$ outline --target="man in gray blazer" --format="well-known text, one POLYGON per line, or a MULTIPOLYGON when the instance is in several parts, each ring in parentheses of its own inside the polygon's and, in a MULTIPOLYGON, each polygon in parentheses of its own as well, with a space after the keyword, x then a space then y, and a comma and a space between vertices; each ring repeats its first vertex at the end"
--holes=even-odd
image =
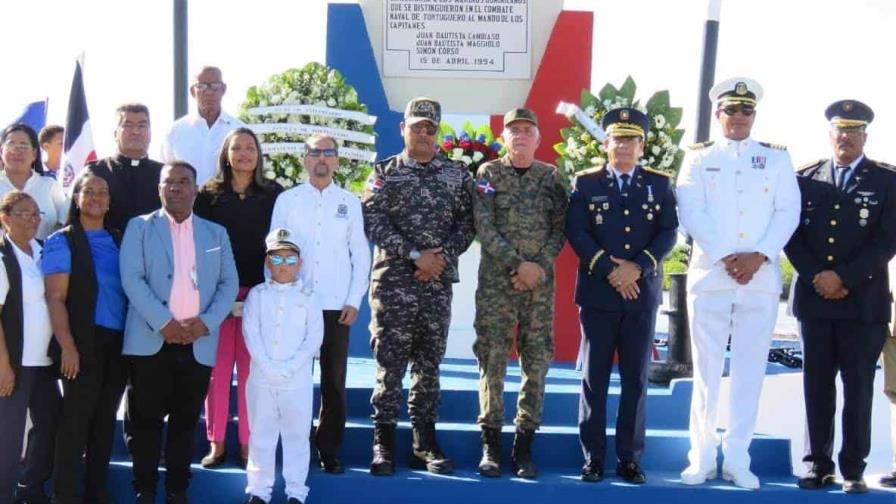
POLYGON ((134 484, 138 503, 154 503, 155 499, 164 417, 169 416, 166 443, 166 503, 186 503, 195 430, 216 356, 219 325, 230 311, 238 290, 238 278, 227 233, 223 227, 193 215, 192 210, 197 190, 195 169, 186 162, 171 162, 164 166, 160 174, 159 193, 163 208, 155 212, 134 218, 128 224, 121 246, 120 260, 122 284, 129 301, 122 354, 129 356, 132 365, 127 410, 130 426, 128 444, 133 457, 134 484))

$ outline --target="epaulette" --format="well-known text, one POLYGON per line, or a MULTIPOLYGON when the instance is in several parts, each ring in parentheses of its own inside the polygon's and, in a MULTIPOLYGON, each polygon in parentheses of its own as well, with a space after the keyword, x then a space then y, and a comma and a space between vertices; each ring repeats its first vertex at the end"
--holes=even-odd
POLYGON ((715 142, 711 140, 709 141, 708 141, 692 144, 688 147, 693 150, 698 150, 706 148, 712 146, 715 142))
POLYGON ((891 164, 879 161, 874 161, 879 167, 890 171, 896 172, 896 166, 892 165, 891 164))
POLYGON ((813 161, 805 164, 795 169, 797 172, 801 172, 807 170, 815 168, 823 164, 828 160, 825 159, 818 159, 820 160, 813 161))
POLYGON ((604 169, 604 167, 602 166, 597 166, 593 167, 581 170, 575 173, 576 177, 593 174, 598 172, 604 169))
POLYGON ((775 144, 767 142, 757 142, 761 145, 765 147, 777 150, 782 150, 786 151, 787 147, 783 145, 779 144, 775 144))
POLYGON ((647 172, 650 173, 662 176, 669 178, 671 178, 671 174, 667 172, 662 171, 651 168, 650 167, 642 166, 642 169, 647 172))

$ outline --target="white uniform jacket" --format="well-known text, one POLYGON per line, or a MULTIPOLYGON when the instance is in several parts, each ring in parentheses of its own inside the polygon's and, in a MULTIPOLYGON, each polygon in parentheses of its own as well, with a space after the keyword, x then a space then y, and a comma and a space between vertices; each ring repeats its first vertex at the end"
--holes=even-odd
POLYGON ((688 290, 693 293, 734 289, 740 286, 726 273, 722 259, 730 254, 744 252, 760 252, 770 259, 757 272, 749 283, 741 288, 768 293, 780 293, 782 288, 778 268, 779 254, 798 225, 801 207, 800 194, 790 156, 784 148, 754 141, 749 138, 741 141, 725 140, 695 146, 687 154, 678 177, 676 189, 681 226, 695 241, 688 274, 688 290))
POLYGON ((293 389, 310 380, 312 375, 311 368, 313 358, 317 354, 323 340, 323 318, 322 311, 311 293, 303 291, 301 282, 282 284, 269 280, 252 288, 245 301, 242 320, 244 340, 251 357, 250 380, 259 385, 277 389, 293 389))

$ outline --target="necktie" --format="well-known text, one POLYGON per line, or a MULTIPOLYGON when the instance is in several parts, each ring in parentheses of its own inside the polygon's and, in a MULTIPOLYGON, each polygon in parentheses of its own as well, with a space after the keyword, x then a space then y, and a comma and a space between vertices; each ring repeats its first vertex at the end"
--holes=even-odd
POLYGON ((836 183, 838 190, 843 191, 845 188, 845 183, 846 183, 849 171, 850 166, 839 166, 836 168, 837 172, 837 178, 836 183))
POLYGON ((627 192, 629 188, 630 175, 628 174, 621 174, 620 177, 622 183, 621 185, 620 192, 621 192, 623 196, 627 196, 627 192))

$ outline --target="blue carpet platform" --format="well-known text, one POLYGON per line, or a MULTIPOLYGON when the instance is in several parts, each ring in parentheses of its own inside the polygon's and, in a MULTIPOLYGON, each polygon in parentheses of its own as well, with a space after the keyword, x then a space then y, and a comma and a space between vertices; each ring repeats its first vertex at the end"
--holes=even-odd
MULTIPOLYGON (((411 442, 410 424, 401 421, 398 432, 398 473, 393 477, 373 477, 366 472, 371 453, 372 427, 369 402, 375 369, 372 359, 350 358, 348 388, 349 419, 341 456, 348 469, 344 475, 329 475, 312 466, 309 484, 311 491, 307 504, 334 503, 515 503, 538 503, 574 500, 585 502, 622 499, 634 502, 708 502, 757 502, 782 503, 798 499, 805 502, 839 502, 846 498, 867 502, 896 503, 896 494, 878 490, 862 496, 846 496, 839 490, 809 492, 797 490, 792 472, 789 440, 757 434, 752 444, 753 470, 762 478, 762 488, 756 492, 739 489, 719 479, 700 487, 685 487, 678 482, 678 472, 686 465, 688 409, 692 384, 687 380, 674 381, 670 387, 649 388, 647 424, 647 450, 641 462, 649 478, 645 486, 628 485, 613 475, 613 432, 610 428, 606 480, 600 484, 586 484, 578 479, 583 456, 578 444, 577 410, 580 374, 569 365, 557 365, 550 371, 545 401, 544 425, 536 437, 534 455, 541 471, 535 482, 511 477, 507 472, 501 479, 481 478, 475 470, 480 456, 479 429, 475 422, 478 406, 478 371, 474 361, 447 360, 442 366, 442 402, 437 434, 444 451, 454 459, 458 469, 454 475, 442 476, 406 468, 411 442)), ((228 450, 232 461, 221 468, 206 471, 197 464, 206 451, 203 422, 198 430, 190 495, 192 502, 232 504, 244 502, 245 473, 232 462, 238 452, 235 423, 231 422, 228 434, 228 450)), ((131 467, 123 444, 118 434, 110 478, 116 503, 132 502, 131 467)), ((506 424, 503 439, 505 469, 509 466, 516 393, 519 382, 519 367, 512 363, 508 371, 506 399, 506 424)), ((618 376, 612 378, 607 424, 612 428, 619 396, 618 376)), ((284 502, 282 478, 278 478, 274 502, 284 502)))

